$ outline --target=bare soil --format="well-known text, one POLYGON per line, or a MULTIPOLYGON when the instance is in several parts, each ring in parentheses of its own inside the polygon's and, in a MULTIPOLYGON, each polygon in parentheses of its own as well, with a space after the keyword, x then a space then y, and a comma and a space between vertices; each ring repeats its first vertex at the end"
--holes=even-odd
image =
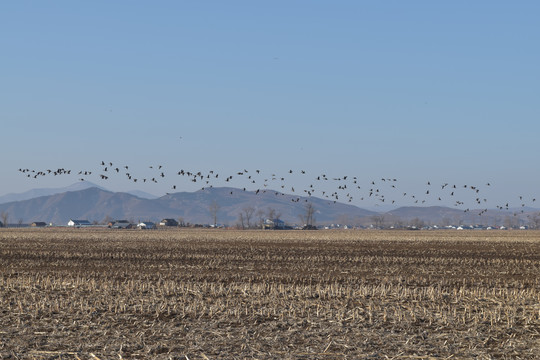
POLYGON ((0 229, 0 359, 448 359, 540 359, 540 231, 281 231, 175 230, 156 231, 91 229, 0 229))

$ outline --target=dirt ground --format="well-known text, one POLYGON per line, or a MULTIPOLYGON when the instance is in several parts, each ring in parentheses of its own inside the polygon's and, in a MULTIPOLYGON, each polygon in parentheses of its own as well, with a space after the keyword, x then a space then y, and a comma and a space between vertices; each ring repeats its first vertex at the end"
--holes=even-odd
POLYGON ((178 229, 162 231, 87 229, 0 229, 0 359, 450 359, 540 359, 540 231, 263 231, 195 230, 178 229))

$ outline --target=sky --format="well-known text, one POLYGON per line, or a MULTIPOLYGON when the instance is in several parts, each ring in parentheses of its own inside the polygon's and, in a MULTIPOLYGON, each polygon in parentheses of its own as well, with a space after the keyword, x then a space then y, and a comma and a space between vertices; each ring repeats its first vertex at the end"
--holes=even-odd
MULTIPOLYGON (((34 188, 61 187, 80 181, 79 170, 94 171, 86 179, 114 191, 140 190, 157 195, 178 191, 196 191, 202 184, 175 174, 181 170, 223 175, 213 185, 243 187, 254 191, 267 179, 267 187, 287 192, 307 190, 322 173, 330 180, 316 183, 317 196, 334 191, 337 178, 358 179, 340 200, 365 208, 388 204, 391 198, 396 206, 412 205, 431 188, 431 194, 417 205, 456 205, 444 184, 479 188, 483 207, 494 207, 504 203, 533 205, 532 198, 540 197, 538 156, 540 72, 540 27, 537 20, 540 4, 536 1, 273 1, 18 1, 0 2, 0 115, 0 151, 3 165, 0 174, 0 195, 27 191, 34 188), (104 180, 102 161, 128 167, 132 177, 149 179, 164 172, 159 182, 134 182, 121 172, 104 180), (45 170, 59 168, 72 170, 71 175, 28 177, 17 169, 45 170), (224 178, 244 170, 261 170, 255 185, 243 174, 226 183, 224 178), (367 192, 378 188, 387 195, 385 204, 367 192), (394 188, 381 179, 396 179, 394 188), (286 180, 272 183, 272 175, 286 180)), ((464 188, 460 206, 475 206, 476 192, 464 188)))

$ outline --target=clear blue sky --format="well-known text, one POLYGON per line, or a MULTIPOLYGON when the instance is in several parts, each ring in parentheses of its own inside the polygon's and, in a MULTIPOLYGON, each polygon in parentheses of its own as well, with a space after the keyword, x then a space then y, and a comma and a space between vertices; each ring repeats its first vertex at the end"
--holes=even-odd
MULTIPOLYGON (((372 180, 397 177, 400 191, 421 194, 429 181, 440 188, 443 183, 480 186, 491 207, 506 201, 518 206, 518 196, 540 199, 538 158, 540 65, 540 2, 534 1, 306 1, 5 1, 0 4, 0 76, 1 152, 0 195, 34 188, 66 186, 77 181, 78 175, 27 179, 17 168, 91 170, 99 174, 101 160, 127 166, 140 178, 156 175, 149 166, 162 165, 168 176, 158 183, 134 183, 123 176, 113 176, 107 181, 89 177, 91 181, 115 191, 143 190, 160 196, 177 184, 177 191, 195 191, 201 184, 171 178, 177 170, 216 171, 224 176, 245 169, 286 176, 287 188, 305 189, 319 173, 330 177, 357 176, 363 189, 354 194, 353 204, 369 208, 378 201, 360 200, 372 180), (305 169, 306 177, 296 173, 305 169)), ((261 185, 238 181, 229 184, 255 189, 261 185)), ((397 205, 411 205, 410 199, 401 198, 397 205)), ((444 206, 455 200, 443 196, 444 206)), ((432 198, 425 204, 438 204, 432 198)))

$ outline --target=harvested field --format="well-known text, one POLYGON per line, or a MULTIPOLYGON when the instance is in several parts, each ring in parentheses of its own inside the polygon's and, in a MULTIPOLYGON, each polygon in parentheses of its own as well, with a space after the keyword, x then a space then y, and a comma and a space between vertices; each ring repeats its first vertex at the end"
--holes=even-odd
POLYGON ((93 229, 0 229, 0 358, 25 359, 322 359, 473 359, 540 359, 540 232, 526 231, 342 231, 265 231, 183 230, 149 231, 93 229))

